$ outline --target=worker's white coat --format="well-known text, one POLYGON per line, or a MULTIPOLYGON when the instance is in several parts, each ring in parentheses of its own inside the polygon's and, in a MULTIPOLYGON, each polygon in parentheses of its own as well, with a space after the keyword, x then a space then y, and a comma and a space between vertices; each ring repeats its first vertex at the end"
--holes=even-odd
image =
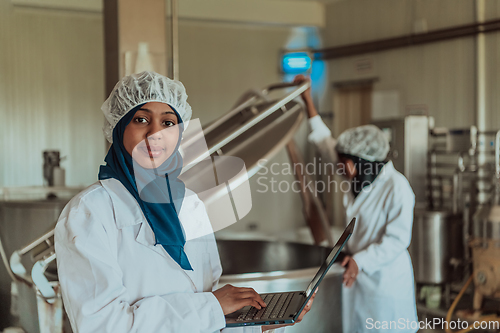
MULTIPOLYGON (((155 246, 154 235, 137 202, 118 180, 108 179, 95 183, 72 199, 62 212, 55 230, 55 245, 59 276, 64 304, 75 333, 125 333, 129 332, 146 333, 176 333, 217 332, 225 327, 224 315, 219 303, 211 291, 215 289, 222 271, 214 234, 186 241, 185 250, 194 271, 185 271, 170 257, 161 245, 155 246)), ((203 204, 193 192, 188 191, 179 214, 179 219, 184 224, 205 226, 210 223, 203 204)), ((224 329, 223 332, 261 332, 261 327, 224 329)))
MULTIPOLYGON (((395 169, 392 162, 388 162, 368 189, 366 186, 356 198, 349 192, 344 194, 344 203, 347 223, 356 216, 356 225, 352 236, 346 245, 346 251, 352 255, 360 270, 358 277, 351 288, 343 287, 343 324, 345 333, 374 332, 416 332, 415 326, 417 322, 413 270, 411 260, 407 249, 411 240, 415 199, 414 194, 406 178, 395 169), (392 326, 392 330, 381 329, 385 323, 392 326)), ((309 119, 312 130, 309 140, 316 144, 323 156, 333 162, 337 162, 337 154, 334 149, 336 142, 331 133, 319 116, 309 119)))

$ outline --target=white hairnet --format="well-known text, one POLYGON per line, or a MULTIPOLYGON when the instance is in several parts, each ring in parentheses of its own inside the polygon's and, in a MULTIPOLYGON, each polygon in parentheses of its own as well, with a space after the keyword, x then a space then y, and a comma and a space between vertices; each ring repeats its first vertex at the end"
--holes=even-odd
POLYGON ((343 132, 339 137, 337 142, 336 149, 339 153, 347 154, 359 157, 369 161, 384 161, 386 158, 390 148, 389 143, 384 133, 376 125, 366 125, 349 129, 343 132))
POLYGON ((103 131, 106 138, 109 142, 112 142, 112 133, 114 128, 121 118, 131 110, 138 105, 149 102, 158 102, 165 103, 172 107, 177 111, 183 122, 189 122, 193 111, 187 101, 187 96, 185 88, 181 82, 173 80, 154 72, 145 71, 143 72, 123 77, 115 86, 107 100, 103 104, 101 108, 106 119, 103 131))

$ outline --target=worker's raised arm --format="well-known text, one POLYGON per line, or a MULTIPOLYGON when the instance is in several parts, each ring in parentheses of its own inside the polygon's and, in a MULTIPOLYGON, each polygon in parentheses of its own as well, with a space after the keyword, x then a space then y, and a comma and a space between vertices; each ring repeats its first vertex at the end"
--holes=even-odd
MULTIPOLYGON (((304 101, 306 110, 309 118, 308 120, 311 131, 308 137, 308 141, 314 144, 318 149, 322 157, 327 161, 324 162, 337 163, 338 157, 335 148, 337 141, 333 138, 330 130, 320 117, 313 103, 311 95, 311 88, 309 88, 301 94, 302 100, 304 101)), ((305 81, 310 81, 310 79, 302 75, 297 75, 294 80, 294 82, 299 84, 305 81)))
MULTIPOLYGON (((311 93, 311 87, 310 87, 302 93, 301 96, 305 104, 307 113, 309 118, 312 118, 319 115, 316 109, 312 100, 311 93)), ((303 75, 296 75, 293 82, 297 84, 300 84, 304 82, 310 82, 310 79, 306 77, 303 75)))

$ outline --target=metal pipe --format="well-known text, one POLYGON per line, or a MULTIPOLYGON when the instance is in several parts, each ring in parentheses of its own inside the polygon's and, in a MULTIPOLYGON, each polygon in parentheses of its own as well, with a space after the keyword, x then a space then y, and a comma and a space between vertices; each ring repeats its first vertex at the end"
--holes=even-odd
POLYGON ((175 80, 179 80, 179 56, 178 47, 179 49, 178 42, 178 5, 177 0, 170 0, 171 10, 171 34, 172 50, 171 48, 172 54, 172 78, 175 80))
MULTIPOLYGON (((486 47, 485 34, 482 25, 485 20, 485 0, 475 0, 475 10, 476 22, 479 26, 479 31, 475 38, 476 44, 476 97, 476 121, 477 129, 476 133, 478 142, 477 143, 477 165, 482 167, 486 162, 486 155, 484 152, 487 146, 486 141, 486 136, 482 134, 477 135, 477 131, 483 134, 486 130, 487 125, 486 102, 486 47)), ((489 198, 479 195, 477 198, 477 203, 481 204, 486 202, 489 198)), ((485 174, 480 170, 478 170, 478 176, 482 176, 485 174)))
POLYGON ((43 243, 47 243, 47 246, 52 246, 52 242, 48 241, 52 237, 54 236, 55 230, 53 229, 41 236, 37 239, 18 251, 20 255, 24 255, 39 245, 43 243))
POLYGON ((500 130, 496 132, 495 147, 495 163, 496 177, 499 181, 500 179, 500 130))
POLYGON ((465 169, 463 154, 461 153, 459 156, 457 163, 458 164, 453 176, 453 214, 457 214, 463 211, 463 202, 461 201, 463 194, 463 173, 465 169))
POLYGON ((458 200, 458 196, 459 196, 458 192, 459 182, 459 177, 458 170, 456 170, 453 176, 453 186, 452 205, 453 203, 452 210, 454 215, 458 214, 459 205, 458 200))
MULTIPOLYGON (((486 91, 485 87, 486 81, 486 69, 485 38, 485 34, 480 30, 476 37, 476 108, 476 112, 478 130, 484 132, 486 129, 486 91)), ((484 22, 485 14, 485 4, 484 0, 476 0, 475 5, 476 23, 480 24, 484 22)))
POLYGON ((500 30, 500 19, 495 19, 485 22, 475 23, 431 31, 424 33, 412 34, 400 36, 393 38, 382 39, 353 44, 348 44, 322 49, 315 50, 314 55, 316 59, 321 59, 326 60, 361 55, 393 49, 431 43, 446 40, 471 36, 481 33, 487 33, 500 30))
MULTIPOLYGON (((463 238, 463 243, 464 259, 466 263, 468 263, 470 259, 469 245, 470 233, 470 195, 471 194, 467 193, 464 195, 464 199, 463 201, 464 205, 463 212, 463 228, 462 232, 463 238)), ((467 264, 466 269, 470 268, 467 264)))
POLYGON ((428 185, 429 187, 428 192, 429 190, 428 199, 428 204, 431 209, 435 208, 433 197, 432 179, 436 177, 437 175, 437 170, 435 166, 436 162, 436 156, 435 152, 431 152, 430 155, 430 160, 429 158, 430 165, 428 169, 429 170, 428 175, 428 185))
POLYGON ((470 129, 470 141, 471 145, 470 150, 470 154, 472 155, 477 151, 478 143, 478 136, 482 134, 484 139, 484 130, 483 132, 479 132, 477 127, 473 125, 472 125, 470 129))
POLYGON ((5 252, 1 238, 0 236, 0 254, 2 258, 2 261, 9 275, 13 281, 17 281, 16 277, 14 275, 10 267, 9 261, 5 252))
POLYGON ((496 135, 495 142, 495 181, 493 199, 493 204, 499 205, 500 201, 500 130, 499 130, 496 135))

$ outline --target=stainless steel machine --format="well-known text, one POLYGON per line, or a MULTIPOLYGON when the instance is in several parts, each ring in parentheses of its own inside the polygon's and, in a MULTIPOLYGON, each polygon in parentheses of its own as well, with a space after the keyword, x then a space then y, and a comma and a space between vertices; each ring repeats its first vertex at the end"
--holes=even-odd
POLYGON ((487 147, 478 147, 478 135, 489 136, 493 133, 479 133, 474 126, 468 129, 459 129, 435 128, 431 117, 420 115, 411 115, 400 119, 381 120, 373 122, 387 134, 391 148, 389 155, 397 170, 403 173, 409 181, 416 196, 416 205, 412 241, 410 248, 417 283, 426 284, 447 284, 456 279, 460 280, 469 259, 468 241, 471 230, 471 217, 490 190, 488 177, 493 167, 493 150, 487 147), (479 155, 483 155, 483 162, 479 162, 479 155))
POLYGON ((374 122, 387 134, 391 147, 389 156, 396 168, 407 177, 416 195, 416 206, 414 218, 412 241, 409 248, 414 268, 416 282, 420 285, 439 285, 445 287, 447 303, 449 303, 450 282, 459 281, 464 276, 469 258, 468 242, 472 215, 479 202, 479 192, 489 190, 478 176, 478 170, 488 173, 492 163, 487 159, 485 164, 478 164, 479 150, 477 146, 478 131, 473 127, 466 129, 452 130, 445 128, 434 128, 432 117, 411 115, 404 118, 378 121, 374 122))
POLYGON ((43 167, 43 175, 45 182, 45 186, 58 186, 60 187, 65 186, 65 170, 60 167, 60 162, 64 159, 60 157, 60 152, 53 150, 43 151, 43 158, 44 162, 43 167))
POLYGON ((413 115, 401 118, 374 121, 373 124, 381 128, 386 135, 390 144, 390 149, 388 157, 393 163, 396 169, 405 175, 411 185, 416 197, 416 206, 425 206, 426 200, 426 189, 425 185, 427 176, 427 162, 429 123, 429 117, 416 115, 413 115))
MULTIPOLYGON (((479 184, 477 205, 472 220, 472 231, 468 236, 468 241, 472 254, 471 258, 467 262, 472 264, 472 272, 448 310, 446 320, 450 320, 454 314, 456 308, 470 285, 474 283, 474 290, 471 304, 466 305, 466 310, 461 310, 456 313, 461 319, 478 322, 497 331, 500 327, 500 314, 498 310, 500 306, 500 131, 497 131, 494 142, 494 165, 495 173, 489 191, 483 187, 481 183, 487 183, 489 179, 485 175, 484 165, 478 163, 477 174, 480 178, 476 180, 479 184), (481 192, 488 194, 486 202, 481 196, 481 192)), ((488 157, 485 151, 481 157, 483 161, 488 157)), ((452 333, 451 329, 446 329, 446 333, 452 333)), ((458 333, 471 331, 466 329, 458 333)), ((486 135, 493 133, 482 133, 486 135)))
POLYGON ((435 203, 434 186, 438 176, 430 172, 436 170, 435 153, 442 151, 434 149, 432 118, 421 115, 411 115, 406 117, 397 119, 378 120, 373 123, 380 127, 387 136, 390 144, 390 150, 388 158, 393 161, 395 168, 406 176, 416 196, 412 241, 409 248, 414 268, 416 282, 422 284, 443 284, 449 282, 455 276, 459 260, 463 259, 462 216, 457 212, 453 212, 452 209, 435 203))
POLYGON ((476 287, 473 306, 475 310, 481 310, 483 299, 485 297, 492 297, 500 299, 500 131, 496 133, 495 148, 495 176, 493 182, 494 191, 488 203, 481 205, 474 217, 474 231, 470 243, 472 250, 473 272, 474 283, 476 287))
MULTIPOLYGON (((6 327, 16 324, 16 317, 11 314, 12 302, 18 301, 19 289, 16 285, 19 280, 15 276, 10 269, 9 261, 13 253, 31 241, 39 237, 52 229, 60 213, 70 198, 80 191, 80 188, 56 188, 32 187, 30 188, 4 188, 0 202, 0 251, 4 265, 7 269, 0 269, 0 294, 2 301, 0 305, 0 327, 6 327)), ((33 321, 38 321, 36 307, 35 310, 27 310, 33 321)), ((20 289, 25 285, 19 285, 20 289)), ((29 332, 37 332, 29 329, 29 332)), ((36 305, 36 301, 31 304, 36 305)))
POLYGON ((479 132, 475 126, 463 129, 434 128, 432 119, 425 116, 409 116, 403 119, 399 119, 375 122, 388 136, 391 146, 390 157, 398 170, 408 178, 416 195, 416 204, 412 240, 409 250, 412 258, 418 294, 426 298, 430 295, 423 290, 438 292, 438 301, 417 305, 422 315, 442 316, 451 321, 453 312, 470 284, 474 281, 473 315, 462 310, 459 314, 463 319, 478 320, 500 320, 498 316, 491 313, 487 316, 482 316, 484 300, 488 300, 491 308, 491 301, 500 300, 500 132, 479 132), (462 283, 468 276, 471 276, 458 295, 454 299, 455 286, 462 283), (450 311, 447 313, 440 310, 443 306, 450 311), (418 164, 418 172, 412 167, 418 164), (444 288, 444 302, 441 294, 444 288), (417 125, 412 125, 417 118, 417 125))
POLYGON ((410 249, 414 269, 415 279, 418 283, 431 284, 441 284, 452 280, 457 275, 458 265, 458 260, 463 257, 462 234, 462 217, 443 210, 425 210, 419 209, 415 211, 412 242, 410 249))

